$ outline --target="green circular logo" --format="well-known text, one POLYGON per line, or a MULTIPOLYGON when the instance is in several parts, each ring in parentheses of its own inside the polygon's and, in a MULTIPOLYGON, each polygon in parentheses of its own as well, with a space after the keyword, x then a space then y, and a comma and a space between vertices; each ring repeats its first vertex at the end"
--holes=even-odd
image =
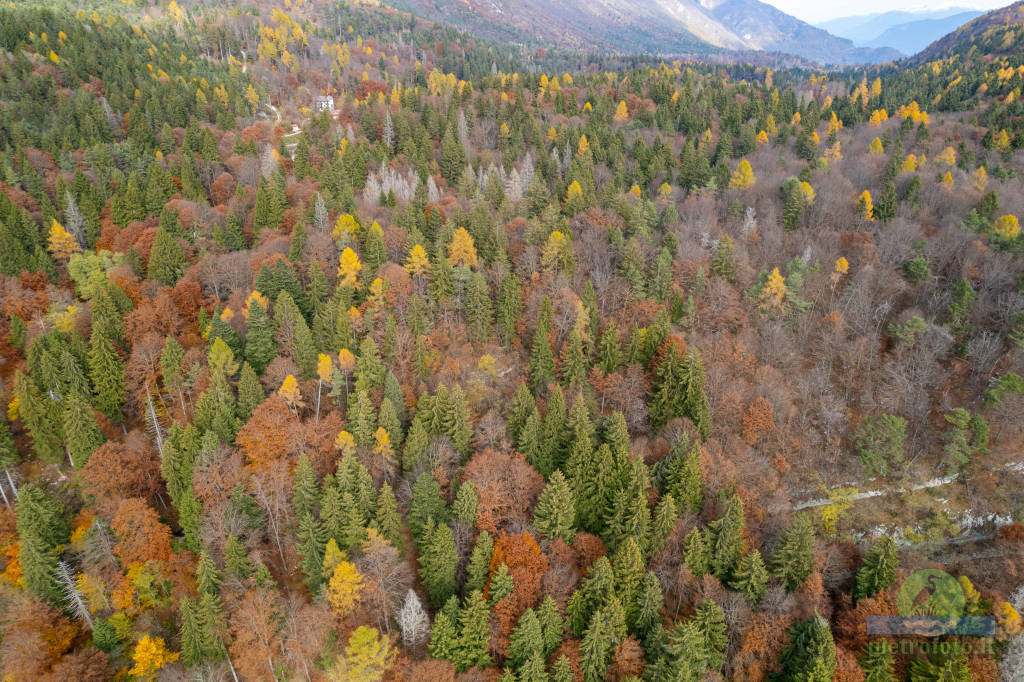
POLYGON ((897 607, 900 614, 905 617, 922 616, 937 618, 958 619, 964 614, 966 599, 961 586, 955 578, 946 572, 935 569, 926 569, 914 572, 903 582, 897 595, 897 607))

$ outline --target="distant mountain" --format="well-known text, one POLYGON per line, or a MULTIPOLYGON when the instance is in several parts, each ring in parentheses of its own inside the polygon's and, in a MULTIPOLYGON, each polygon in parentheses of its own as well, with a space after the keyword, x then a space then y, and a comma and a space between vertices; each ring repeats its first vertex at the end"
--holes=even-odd
POLYGON ((529 44, 548 45, 589 52, 647 53, 668 55, 691 54, 711 54, 725 51, 786 53, 824 64, 845 64, 888 61, 900 55, 892 49, 859 48, 849 40, 831 35, 757 0, 563 0, 555 4, 549 0, 393 0, 393 5, 433 20, 449 23, 487 38, 529 44))
POLYGON ((896 49, 905 54, 910 55, 918 53, 939 38, 955 30, 964 24, 981 15, 981 12, 971 10, 940 19, 926 19, 908 22, 891 27, 872 40, 864 43, 864 46, 880 48, 887 47, 896 49))
POLYGON ((959 7, 953 7, 940 10, 915 12, 897 11, 839 18, 817 24, 817 27, 837 36, 847 38, 860 47, 895 49, 906 55, 913 55, 938 39, 974 18, 981 15, 980 11, 959 7))

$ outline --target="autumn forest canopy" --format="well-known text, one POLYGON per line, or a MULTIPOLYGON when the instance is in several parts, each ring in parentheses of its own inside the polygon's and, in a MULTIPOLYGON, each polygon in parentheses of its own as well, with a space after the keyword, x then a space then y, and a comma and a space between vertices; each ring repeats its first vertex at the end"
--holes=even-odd
POLYGON ((68 680, 632 682, 698 681, 855 682, 1024 680, 1024 103, 1024 13, 1012 7, 974 22, 912 61, 839 71, 583 54, 496 43, 386 7, 335 0, 29 0, 0 6, 0 680, 68 680), (870 616, 901 616, 900 584, 921 568, 953 575, 966 613, 993 624, 984 647, 969 635, 906 638, 940 646, 891 651, 866 627, 870 616))

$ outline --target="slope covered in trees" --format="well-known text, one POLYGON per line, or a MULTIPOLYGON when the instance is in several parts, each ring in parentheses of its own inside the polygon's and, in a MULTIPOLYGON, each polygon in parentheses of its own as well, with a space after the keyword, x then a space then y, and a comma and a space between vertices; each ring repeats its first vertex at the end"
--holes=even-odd
POLYGON ((23 3, 0 11, 0 470, 0 674, 8 679, 467 680, 1008 680, 1021 673, 1024 353, 1024 198, 1018 57, 996 53, 891 69, 833 73, 532 52, 486 41, 382 7, 288 0, 271 3, 23 3), (967 613, 995 618, 990 649, 947 634, 933 655, 881 652, 864 628, 868 615, 894 615, 902 579, 919 568, 941 568, 959 579, 967 613))

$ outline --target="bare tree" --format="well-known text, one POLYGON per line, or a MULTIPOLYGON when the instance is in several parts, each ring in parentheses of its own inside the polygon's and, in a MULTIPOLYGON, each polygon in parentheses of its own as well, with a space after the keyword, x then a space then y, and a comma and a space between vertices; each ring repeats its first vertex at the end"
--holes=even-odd
POLYGON ((415 648, 425 643, 430 631, 430 620, 419 598, 413 590, 409 589, 406 595, 404 604, 398 615, 398 622, 405 646, 409 648, 415 648))

